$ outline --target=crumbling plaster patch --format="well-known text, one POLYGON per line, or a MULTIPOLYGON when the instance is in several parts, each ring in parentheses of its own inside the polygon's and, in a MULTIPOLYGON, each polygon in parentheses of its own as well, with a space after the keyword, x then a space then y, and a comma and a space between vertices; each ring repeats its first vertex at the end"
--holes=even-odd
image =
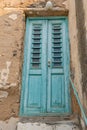
POLYGON ((16 130, 17 122, 20 120, 18 118, 14 118, 12 117, 8 120, 4 121, 0 121, 0 130, 16 130))
POLYGON ((4 89, 8 89, 10 87, 14 87, 18 84, 16 83, 10 83, 9 85, 8 80, 8 79, 10 75, 10 73, 11 61, 7 61, 6 64, 6 68, 5 68, 1 70, 0 71, 0 89, 3 88, 4 89))
MULTIPOLYGON (((11 117, 18 117, 19 113, 20 94, 20 89, 19 91, 20 86, 20 82, 21 72, 20 72, 22 64, 23 46, 24 35, 25 27, 25 17, 22 11, 11 11, 11 13, 6 14, 0 17, 0 30, 3 30, 1 31, 0 32, 0 92, 4 91, 1 93, 0 94, 1 98, 0 99, 0 120, 6 120, 10 118, 11 117), (4 95, 7 94, 8 93, 8 95, 4 95), (6 93, 3 92, 8 92, 6 93), (9 17, 10 15, 10 19, 9 17)), ((4 126, 3 125, 3 130, 4 130, 4 126)), ((5 129, 7 130, 6 127, 5 129)), ((10 130, 9 128, 8 130, 10 130)), ((12 128, 11 130, 13 130, 12 128)))
POLYGON ((0 72, 1 76, 0 74, 0 88, 4 87, 6 84, 9 76, 11 63, 12 62, 8 61, 6 63, 6 68, 2 69, 0 72))
POLYGON ((7 98, 1 98, 0 101, 0 120, 6 120, 10 118, 11 117, 18 117, 19 109, 19 102, 20 104, 19 98, 20 100, 19 95, 19 90, 18 86, 16 87, 12 88, 14 87, 12 87, 8 89, 6 89, 6 91, 8 94, 7 98))
POLYGON ((12 14, 8 16, 10 17, 9 18, 13 20, 16 20, 17 18, 17 14, 12 14))
POLYGON ((8 94, 8 92, 4 91, 0 91, 0 99, 3 98, 7 98, 8 94))

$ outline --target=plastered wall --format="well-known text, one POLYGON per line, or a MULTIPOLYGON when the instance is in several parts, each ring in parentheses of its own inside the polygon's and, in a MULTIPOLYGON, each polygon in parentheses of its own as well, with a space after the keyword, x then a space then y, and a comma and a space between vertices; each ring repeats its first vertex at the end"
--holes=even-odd
MULTIPOLYGON (((76 9, 75 0, 71 1, 69 1, 69 36, 70 40, 69 38, 70 42, 70 73, 72 81, 73 81, 76 88, 76 90, 78 93, 81 103, 83 104, 82 88, 82 83, 81 79, 82 81, 81 67, 80 60, 79 51, 78 46, 79 48, 78 37, 78 31, 76 17, 76 9)), ((78 111, 78 109, 75 109, 75 111, 78 111)), ((75 106, 74 106, 75 108, 77 107, 75 106)))
MULTIPOLYGON (((85 33, 85 43, 86 51, 85 54, 86 52, 85 56, 87 59, 87 7, 86 0, 83 0, 83 4, 84 14, 85 22, 84 20, 85 33)), ((87 114, 87 100, 86 102, 87 98, 87 60, 86 58, 85 67, 86 69, 85 74, 86 72, 85 77, 85 86, 84 84, 86 91, 86 93, 84 90, 84 95, 83 93, 84 99, 84 104, 86 111, 86 116, 87 114)))
POLYGON ((87 11, 87 5, 85 0, 83 1, 81 0, 80 2, 77 0, 76 3, 76 9, 77 19, 76 17, 78 32, 78 43, 79 47, 78 45, 79 53, 81 67, 82 79, 82 91, 83 101, 83 105, 85 110, 86 116, 87 114, 87 14, 86 9, 87 11))

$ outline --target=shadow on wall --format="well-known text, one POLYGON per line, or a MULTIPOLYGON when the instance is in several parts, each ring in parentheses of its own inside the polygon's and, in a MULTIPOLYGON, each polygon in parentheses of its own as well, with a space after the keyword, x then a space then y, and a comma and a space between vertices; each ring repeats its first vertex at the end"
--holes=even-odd
POLYGON ((85 14, 83 13, 87 10, 84 10, 83 4, 83 0, 78 0, 74 1, 76 2, 76 12, 77 18, 76 16, 77 20, 78 34, 78 39, 79 43, 78 41, 79 45, 78 43, 79 48, 80 60, 81 65, 82 77, 82 88, 83 94, 84 106, 86 115, 87 117, 87 43, 86 34, 85 19, 85 14))

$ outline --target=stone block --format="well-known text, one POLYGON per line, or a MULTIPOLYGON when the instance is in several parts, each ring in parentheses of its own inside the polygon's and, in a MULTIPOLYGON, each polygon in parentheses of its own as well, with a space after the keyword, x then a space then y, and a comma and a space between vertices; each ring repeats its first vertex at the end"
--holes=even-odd
POLYGON ((23 123, 19 122, 17 126, 17 130, 80 130, 77 125, 76 125, 71 122, 70 123, 64 122, 66 123, 62 122, 55 125, 49 125, 41 123, 23 123))

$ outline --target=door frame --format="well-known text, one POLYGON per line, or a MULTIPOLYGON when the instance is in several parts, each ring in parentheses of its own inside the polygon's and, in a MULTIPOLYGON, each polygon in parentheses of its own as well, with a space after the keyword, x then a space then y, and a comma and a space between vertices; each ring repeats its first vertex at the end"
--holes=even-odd
MULTIPOLYGON (((64 113, 60 114, 62 113, 58 114, 60 113, 43 113, 42 115, 42 113, 38 115, 34 114, 30 115, 32 114, 28 115, 30 114, 25 114, 24 109, 25 103, 24 98, 24 94, 26 90, 25 87, 27 83, 25 82, 26 78, 28 82, 28 77, 26 77, 27 73, 26 75, 25 72, 28 73, 28 68, 27 64, 28 66, 27 60, 28 62, 27 57, 28 57, 27 54, 27 52, 29 56, 30 53, 28 53, 28 47, 27 40, 28 42, 28 37, 29 29, 28 31, 29 25, 29 19, 31 20, 35 20, 33 19, 38 20, 38 19, 41 20, 65 20, 66 28, 67 32, 66 35, 66 39, 67 45, 66 43, 67 52, 67 56, 68 60, 66 69, 68 69, 68 71, 66 77, 69 79, 70 72, 70 52, 69 45, 70 47, 69 42, 69 38, 68 23, 68 17, 66 16, 56 16, 58 17, 53 16, 51 17, 27 17, 26 24, 25 38, 24 41, 24 58, 23 62, 22 75, 22 83, 21 92, 20 107, 20 111, 19 115, 22 116, 27 116, 25 117, 30 116, 59 116, 57 115, 61 116, 64 115, 62 116, 70 115, 71 113, 71 98, 68 99, 68 106, 69 112, 64 113)), ((71 97, 70 94, 69 80, 68 81, 67 85, 68 84, 67 90, 68 88, 69 90, 67 91, 68 93, 68 97, 71 97)))

